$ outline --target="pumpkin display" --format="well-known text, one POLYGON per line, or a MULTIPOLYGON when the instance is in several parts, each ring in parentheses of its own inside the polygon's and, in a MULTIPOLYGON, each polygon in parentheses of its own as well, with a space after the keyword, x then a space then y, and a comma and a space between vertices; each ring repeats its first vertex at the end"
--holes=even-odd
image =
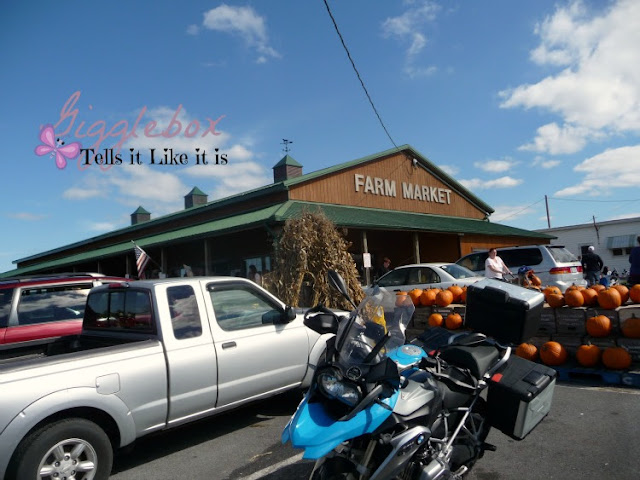
POLYGON ((624 285, 620 284, 616 284, 611 287, 615 289, 620 293, 621 299, 621 303, 624 304, 629 300, 629 289, 624 285))
POLYGON ((619 292, 615 288, 611 287, 605 289, 598 292, 598 303, 602 308, 607 309, 615 309, 621 305, 621 297, 619 292))
POLYGON ((461 315, 457 313, 453 312, 448 315, 447 316, 445 320, 445 325, 447 329, 453 330, 458 329, 462 326, 463 322, 461 315))
POLYGON ((593 337, 605 337, 611 333, 612 327, 610 318, 604 315, 597 315, 588 318, 586 322, 586 330, 589 335, 593 337))
POLYGON ((551 366, 556 366, 561 365, 566 362, 568 354, 564 346, 558 342, 552 341, 548 341, 541 346, 539 354, 541 359, 544 364, 551 366))
POLYGON ((640 303, 640 284, 637 284, 632 286, 629 290, 629 295, 632 302, 636 303, 640 303))
POLYGON ((465 287, 462 287, 462 291, 460 299, 460 302, 466 304, 467 295, 467 291, 468 287, 467 286, 463 286, 465 287))
POLYGON ((623 321, 621 321, 621 330, 624 337, 631 338, 640 338, 640 318, 636 318, 635 314, 623 321))
POLYGON ((551 308, 560 308, 565 305, 565 296, 561 294, 552 293, 547 296, 547 302, 551 308))
POLYGON ((521 343, 516 349, 516 355, 531 361, 536 361, 538 357, 538 348, 534 345, 530 343, 521 343))
POLYGON ((571 290, 567 289, 564 296, 564 300, 567 305, 571 307, 581 307, 584 303, 584 297, 579 289, 577 288, 571 290))
POLYGON ((421 305, 426 306, 431 306, 435 305, 435 300, 437 293, 441 290, 437 289, 429 289, 427 290, 423 290, 423 292, 420 298, 420 301, 421 305))
POLYGON ((599 347, 595 345, 590 344, 584 344, 579 347, 576 352, 576 358, 579 364, 585 367, 592 367, 598 364, 600 360, 601 355, 601 351, 599 347))
POLYGON ((413 302, 414 306, 416 306, 420 304, 420 297, 424 291, 421 289, 415 288, 417 289, 412 289, 408 294, 411 299, 413 302))
POLYGON ((442 326, 443 322, 443 318, 441 314, 437 313, 432 313, 428 318, 428 325, 431 327, 438 327, 442 326))
POLYGON ((602 362, 607 368, 619 370, 626 369, 631 365, 632 358, 628 351, 622 347, 608 347, 602 354, 602 362))
POLYGON ((460 299, 462 294, 462 289, 463 288, 458 285, 452 285, 447 288, 447 289, 452 292, 453 295, 453 299, 452 303, 460 303, 460 299))
POLYGON ((396 292, 396 300, 395 305, 398 306, 402 306, 406 301, 408 294, 407 292, 403 291, 398 291, 400 292, 396 292))
POLYGON ((453 300, 453 294, 451 291, 447 290, 443 290, 439 292, 438 292, 435 299, 435 304, 441 307, 445 307, 451 304, 453 300))
POLYGON ((592 288, 586 288, 582 290, 580 290, 580 292, 584 298, 584 302, 583 305, 586 306, 595 306, 597 303, 597 291, 592 288))

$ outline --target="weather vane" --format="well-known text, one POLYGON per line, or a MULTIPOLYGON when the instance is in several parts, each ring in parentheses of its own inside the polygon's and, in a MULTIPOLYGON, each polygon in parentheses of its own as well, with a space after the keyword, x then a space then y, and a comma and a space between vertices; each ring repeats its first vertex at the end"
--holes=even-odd
POLYGON ((290 151, 289 144, 292 144, 294 142, 287 139, 283 139, 283 141, 284 142, 280 143, 284 145, 283 151, 285 152, 286 155, 290 151))

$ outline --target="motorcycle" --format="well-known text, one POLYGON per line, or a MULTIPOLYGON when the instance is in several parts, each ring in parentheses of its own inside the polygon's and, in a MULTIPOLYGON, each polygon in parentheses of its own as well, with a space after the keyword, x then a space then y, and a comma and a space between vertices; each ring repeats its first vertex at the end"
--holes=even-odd
POLYGON ((405 332, 416 308, 408 296, 397 296, 393 312, 384 312, 386 293, 379 291, 366 298, 357 307, 350 299, 343 279, 335 272, 329 272, 329 281, 355 308, 348 317, 340 317, 320 304, 305 313, 305 325, 320 333, 335 333, 322 360, 318 363, 312 384, 282 433, 282 442, 305 450, 303 458, 316 460, 310 480, 459 479, 487 452, 496 448, 485 441, 493 424, 515 439, 524 438, 549 411, 555 382, 555 371, 511 355, 511 348, 477 332, 454 333, 442 328, 433 328, 411 343, 405 343, 405 332), (528 398, 512 391, 522 376, 527 377, 528 398), (501 386, 481 395, 492 384, 499 384, 503 376, 509 385, 506 390, 501 386), (515 376, 507 367, 516 359, 515 376))

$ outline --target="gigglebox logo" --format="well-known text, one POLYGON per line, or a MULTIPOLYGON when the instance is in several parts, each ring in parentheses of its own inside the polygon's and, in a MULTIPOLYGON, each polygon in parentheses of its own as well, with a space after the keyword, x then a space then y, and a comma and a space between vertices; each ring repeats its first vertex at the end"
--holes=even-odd
MULTIPOLYGON (((70 96, 61 109, 58 121, 54 124, 48 124, 41 127, 39 134, 40 145, 36 146, 35 153, 40 156, 48 155, 55 160, 56 166, 60 169, 65 168, 68 160, 78 159, 78 166, 81 171, 92 165, 98 165, 104 169, 123 164, 142 164, 139 151, 129 148, 129 155, 121 153, 122 147, 128 140, 139 137, 168 139, 181 136, 185 138, 203 138, 209 135, 218 136, 217 125, 225 116, 223 115, 214 120, 208 117, 202 122, 195 119, 186 124, 178 119, 183 108, 182 103, 177 107, 168 124, 163 130, 154 119, 141 125, 142 120, 147 113, 147 107, 143 106, 133 124, 125 119, 119 120, 110 127, 105 120, 98 120, 87 126, 85 121, 79 116, 80 112, 76 105, 81 95, 81 91, 76 91, 70 96), (105 147, 102 144, 109 138, 118 139, 114 145, 105 147), (77 141, 67 142, 62 139, 68 136, 77 141), (90 146, 83 148, 82 143, 92 142, 90 146)), ((149 151, 149 164, 185 165, 191 162, 204 165, 212 163, 225 165, 228 161, 226 153, 219 153, 219 149, 215 147, 215 154, 208 157, 205 149, 195 148, 195 157, 190 158, 188 153, 174 152, 173 148, 156 149, 152 147, 149 151)))

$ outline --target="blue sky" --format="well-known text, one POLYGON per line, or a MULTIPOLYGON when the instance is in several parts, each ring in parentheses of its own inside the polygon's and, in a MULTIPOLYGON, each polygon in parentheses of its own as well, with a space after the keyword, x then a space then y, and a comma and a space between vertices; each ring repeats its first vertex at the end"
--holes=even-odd
MULTIPOLYGON (((130 225, 130 214, 141 204, 156 217, 182 209, 184 195, 197 185, 212 200, 272 182, 272 166, 283 156, 281 139, 292 139, 291 154, 309 172, 394 147, 381 127, 348 60, 322 0, 216 1, 100 2, 68 1, 32 3, 4 0, 0 20, 0 92, 0 138, 3 148, 0 220, 0 272, 14 268, 12 261, 130 225), (77 92, 75 123, 63 140, 91 146, 99 137, 76 138, 94 124, 93 133, 127 123, 129 130, 142 113, 137 136, 123 143, 124 164, 106 168, 69 161, 65 169, 58 169, 53 158, 35 155, 41 126, 58 123, 64 104, 77 92), (155 120, 159 133, 183 105, 176 117, 184 129, 190 122, 204 132, 211 118, 217 135, 146 139, 142 127, 155 120), (148 149, 170 147, 189 154, 192 163, 182 166, 148 165, 148 149), (227 165, 193 165, 194 148, 227 155, 227 165), (128 164, 128 148, 142 151, 143 165, 128 164)), ((396 145, 410 144, 496 210, 490 220, 527 229, 547 227, 544 196, 548 195, 552 227, 640 215, 640 1, 510 1, 329 1, 331 10, 375 106, 396 145)), ((113 147, 121 137, 103 139, 100 148, 113 147)), ((58 135, 72 123, 69 117, 55 130, 58 135)))

